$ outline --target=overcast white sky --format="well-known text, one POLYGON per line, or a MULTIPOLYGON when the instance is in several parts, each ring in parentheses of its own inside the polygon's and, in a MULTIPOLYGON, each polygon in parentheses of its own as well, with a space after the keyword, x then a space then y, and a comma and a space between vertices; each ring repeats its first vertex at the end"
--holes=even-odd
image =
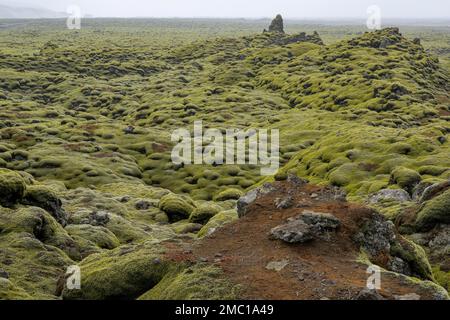
POLYGON ((75 4, 82 8, 82 13, 102 17, 243 17, 254 18, 271 17, 279 12, 288 18, 366 18, 366 9, 371 5, 378 5, 382 10, 383 17, 388 18, 450 18, 450 0, 0 0, 0 3, 6 4, 39 6, 61 12, 65 12, 68 5, 75 4))

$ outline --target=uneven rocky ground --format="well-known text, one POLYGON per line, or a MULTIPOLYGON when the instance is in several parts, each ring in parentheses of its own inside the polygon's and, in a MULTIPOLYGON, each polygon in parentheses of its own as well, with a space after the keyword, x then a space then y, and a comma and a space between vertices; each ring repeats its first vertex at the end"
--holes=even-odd
MULTIPOLYGON (((303 34, 259 33, 234 33, 231 26, 204 22, 192 29, 190 22, 150 21, 92 21, 80 32, 65 31, 46 22, 0 30, 0 299, 231 299, 235 298, 306 299, 411 298, 448 299, 450 223, 449 74, 447 55, 439 42, 424 43, 406 37, 396 28, 332 39, 332 32, 303 34), (193 121, 201 119, 208 128, 272 128, 280 130, 282 166, 276 176, 262 178, 259 167, 250 165, 175 166, 170 160, 172 130, 182 127, 192 129, 193 121), (382 288, 378 294, 363 291, 371 263, 383 267, 382 288), (64 287, 67 266, 80 265, 82 273, 82 290, 71 291, 64 287)), ((430 31, 427 40, 439 37, 430 31)), ((441 40, 448 32, 438 33, 441 40)))

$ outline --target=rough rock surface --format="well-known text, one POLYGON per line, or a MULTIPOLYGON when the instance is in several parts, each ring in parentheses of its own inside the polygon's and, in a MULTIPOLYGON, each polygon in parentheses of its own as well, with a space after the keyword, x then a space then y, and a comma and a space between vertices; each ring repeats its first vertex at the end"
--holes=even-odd
POLYGON ((391 244, 396 240, 395 227, 391 221, 387 221, 384 217, 379 214, 374 212, 371 216, 371 218, 367 220, 360 232, 356 234, 355 239, 372 257, 383 256, 388 255, 391 248, 391 244))
POLYGON ((441 183, 434 184, 426 188, 423 192, 420 198, 419 202, 422 203, 431 199, 435 197, 445 191, 449 189, 450 189, 450 180, 448 180, 441 183))
POLYGON ((278 209, 287 209, 293 206, 294 205, 293 198, 289 196, 282 198, 277 198, 275 201, 275 207, 278 209))
POLYGON ((308 242, 314 239, 314 234, 312 229, 310 225, 306 224, 303 220, 297 219, 287 223, 283 225, 278 226, 272 229, 270 233, 272 238, 275 239, 281 240, 288 243, 303 243, 308 242))
POLYGON ((404 202, 411 201, 411 197, 407 191, 400 189, 384 189, 382 190, 381 190, 375 194, 369 197, 369 202, 373 204, 388 200, 399 202, 404 202))
POLYGON ((373 290, 365 288, 357 295, 356 300, 364 300, 368 301, 373 300, 386 300, 375 290, 373 290))
POLYGON ((287 223, 273 228, 270 233, 271 238, 281 240, 288 243, 303 243, 308 242, 316 238, 320 238, 325 232, 337 229, 340 225, 340 220, 330 214, 310 211, 304 211, 302 214, 295 218, 289 219, 287 223))
POLYGON ((272 21, 269 27, 269 32, 273 32, 284 33, 284 24, 283 19, 281 15, 277 15, 272 21))
POLYGON ((247 214, 247 210, 249 206, 253 203, 261 196, 266 195, 276 190, 275 189, 271 184, 264 184, 264 185, 253 190, 252 190, 238 200, 237 205, 237 210, 239 218, 243 217, 247 214))

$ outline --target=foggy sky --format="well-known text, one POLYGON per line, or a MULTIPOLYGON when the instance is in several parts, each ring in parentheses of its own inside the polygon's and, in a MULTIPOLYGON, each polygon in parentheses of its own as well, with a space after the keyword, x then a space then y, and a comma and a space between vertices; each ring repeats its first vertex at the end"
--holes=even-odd
POLYGON ((12 4, 16 6, 26 6, 41 7, 65 13, 67 7, 72 4, 78 5, 81 9, 83 14, 87 14, 99 17, 240 17, 254 18, 271 17, 278 13, 288 18, 363 18, 367 16, 366 11, 370 5, 377 5, 381 8, 383 17, 388 18, 450 18, 450 0, 16 0, 0 0, 0 4, 12 4))

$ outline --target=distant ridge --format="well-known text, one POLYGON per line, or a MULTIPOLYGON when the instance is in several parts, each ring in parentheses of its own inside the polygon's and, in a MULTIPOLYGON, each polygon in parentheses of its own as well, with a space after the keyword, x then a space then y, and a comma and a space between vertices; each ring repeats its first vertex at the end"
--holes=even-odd
POLYGON ((29 19, 52 18, 63 18, 67 17, 67 14, 50 10, 44 8, 18 7, 8 6, 0 4, 0 19, 29 19))

